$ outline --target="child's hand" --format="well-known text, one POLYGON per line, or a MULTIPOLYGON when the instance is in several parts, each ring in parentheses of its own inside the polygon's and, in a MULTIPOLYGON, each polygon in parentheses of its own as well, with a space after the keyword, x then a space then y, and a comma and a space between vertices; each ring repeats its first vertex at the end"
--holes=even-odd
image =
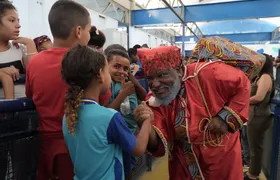
POLYGON ((13 80, 13 81, 17 81, 19 78, 20 74, 18 69, 13 66, 11 66, 9 67, 1 68, 1 71, 10 76, 13 80))
POLYGON ((141 105, 140 105, 135 109, 134 114, 134 118, 137 122, 140 128, 142 126, 143 122, 147 120, 152 121, 154 120, 154 114, 152 110, 147 106, 145 102, 142 102, 141 105))
POLYGON ((135 66, 136 65, 132 64, 130 66, 130 70, 134 70, 135 66))
POLYGON ((128 80, 131 81, 135 78, 134 77, 131 71, 129 71, 128 74, 128 80))
POLYGON ((13 41, 12 44, 18 48, 19 48, 19 44, 28 45, 26 44, 34 43, 32 39, 24 37, 19 37, 13 41))
POLYGON ((131 95, 135 93, 135 89, 134 85, 131 81, 127 82, 125 82, 123 81, 121 86, 120 93, 123 93, 126 97, 131 95))

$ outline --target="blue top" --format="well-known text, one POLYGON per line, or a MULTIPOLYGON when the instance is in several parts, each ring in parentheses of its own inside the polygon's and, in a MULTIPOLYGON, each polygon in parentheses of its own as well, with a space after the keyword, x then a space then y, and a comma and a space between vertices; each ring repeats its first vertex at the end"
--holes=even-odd
POLYGON ((139 59, 136 63, 139 67, 139 69, 135 75, 136 80, 137 79, 140 79, 145 78, 144 72, 142 64, 140 60, 139 59))
MULTIPOLYGON (((137 124, 135 120, 134 119, 134 111, 137 106, 138 106, 138 102, 137 95, 135 94, 133 94, 129 96, 130 108, 130 113, 126 115, 122 115, 124 119, 127 123, 129 129, 133 132, 135 132, 137 128, 137 124)), ((110 99, 110 103, 114 102, 113 101, 117 96, 118 95, 121 88, 121 83, 116 83, 112 81, 111 85, 111 89, 112 95, 110 99)))
POLYGON ((65 121, 65 115, 63 121, 63 132, 65 141, 70 153, 71 159, 73 163, 75 176, 73 180, 124 180, 123 159, 122 154, 122 150, 130 154, 134 149, 136 145, 136 137, 131 133, 121 115, 117 111, 103 107, 93 102, 85 102, 81 104, 78 113, 78 118, 75 131, 75 136, 70 134, 65 121))

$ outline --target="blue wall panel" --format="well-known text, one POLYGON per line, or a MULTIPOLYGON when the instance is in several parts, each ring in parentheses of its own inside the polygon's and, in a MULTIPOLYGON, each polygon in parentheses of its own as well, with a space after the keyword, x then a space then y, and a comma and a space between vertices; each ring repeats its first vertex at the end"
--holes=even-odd
MULTIPOLYGON (((188 6, 185 6, 185 11, 184 20, 187 22, 196 22, 213 21, 228 20, 239 19, 258 18, 275 17, 280 16, 280 0, 248 0, 246 1, 240 1, 221 3, 204 4, 188 6)), ((176 23, 181 23, 177 17, 173 13, 169 8, 158 8, 160 9, 140 10, 136 10, 132 11, 132 25, 149 25, 153 24, 176 23)), ((177 13, 179 10, 177 7, 177 13)))
POLYGON ((252 1, 240 1, 234 2, 218 3, 198 5, 188 6, 185 7, 185 16, 184 20, 187 22, 196 22, 211 21, 228 20, 239 19, 258 18, 273 17, 280 16, 280 0, 254 0, 252 1))
MULTIPOLYGON (((138 10, 132 11, 132 25, 148 25, 156 24, 175 23, 181 23, 181 22, 175 14, 168 8, 163 8, 159 9, 143 10, 138 10)), ((177 7, 177 11, 179 10, 177 7)))

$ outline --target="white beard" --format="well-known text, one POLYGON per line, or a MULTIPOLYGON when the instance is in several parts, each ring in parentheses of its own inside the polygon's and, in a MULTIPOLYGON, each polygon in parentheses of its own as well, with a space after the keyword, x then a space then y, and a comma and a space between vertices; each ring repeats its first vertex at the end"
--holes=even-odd
POLYGON ((170 93, 169 96, 168 96, 164 98, 158 98, 152 90, 153 96, 154 97, 149 99, 149 105, 152 106, 151 104, 155 105, 152 107, 158 107, 162 105, 162 106, 166 106, 172 102, 175 98, 179 92, 181 87, 181 80, 178 78, 175 82, 173 86, 172 87, 168 87, 170 93), (150 100, 151 99, 151 103, 150 100))

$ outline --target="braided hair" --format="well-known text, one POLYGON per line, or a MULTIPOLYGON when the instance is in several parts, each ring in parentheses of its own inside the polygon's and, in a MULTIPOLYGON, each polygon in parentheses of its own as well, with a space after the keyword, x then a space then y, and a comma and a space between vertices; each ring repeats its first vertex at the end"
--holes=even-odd
POLYGON ((98 78, 100 70, 104 68, 106 64, 106 60, 104 55, 96 50, 86 46, 82 46, 78 45, 79 46, 75 47, 67 52, 62 62, 61 73, 64 80, 69 86, 66 95, 65 109, 66 119, 66 123, 68 128, 71 135, 74 135, 77 122, 78 118, 78 110, 80 106, 81 99, 84 94, 84 90, 88 88, 94 78, 98 78))

